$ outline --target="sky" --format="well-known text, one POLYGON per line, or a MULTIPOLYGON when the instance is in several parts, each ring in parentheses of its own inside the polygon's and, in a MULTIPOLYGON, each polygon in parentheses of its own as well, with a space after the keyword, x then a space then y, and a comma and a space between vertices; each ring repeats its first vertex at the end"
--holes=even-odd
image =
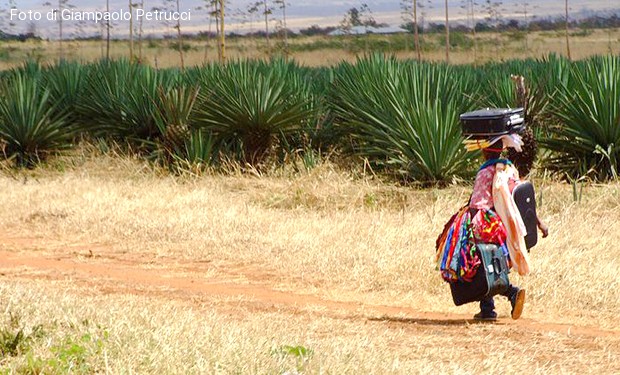
MULTIPOLYGON (((296 30, 314 25, 325 26, 337 26, 348 9, 366 3, 371 11, 373 18, 379 22, 397 26, 403 23, 403 17, 399 0, 288 0, 287 5, 287 22, 289 28, 296 30)), ((12 25, 8 26, 10 14, 6 6, 7 0, 0 0, 3 9, 0 13, 0 17, 5 20, 3 29, 13 33, 23 32, 34 26, 38 34, 43 37, 54 37, 57 27, 53 22, 46 20, 46 16, 55 6, 42 5, 48 1, 57 5, 58 0, 15 0, 18 10, 25 12, 32 11, 35 18, 37 11, 42 17, 39 21, 29 17, 22 21, 14 17, 12 25)), ((524 4, 527 4, 528 15, 546 16, 551 15, 561 15, 564 11, 564 0, 535 1, 531 0, 492 0, 502 3, 501 14, 506 18, 523 18, 524 4)), ((227 0, 227 31, 242 32, 264 28, 264 22, 256 17, 250 22, 239 15, 246 12, 248 5, 257 0, 227 0)), ((209 21, 205 12, 196 8, 205 4, 205 0, 180 0, 181 11, 190 15, 191 20, 182 22, 183 32, 208 31, 209 21)), ((586 10, 599 11, 620 9, 620 0, 569 0, 570 13, 575 15, 586 10)), ((419 0, 418 3, 426 5, 421 11, 428 22, 444 22, 444 0, 419 0)), ((105 11, 105 0, 68 0, 74 6, 73 13, 97 11, 105 11)), ((450 19, 456 21, 466 18, 462 5, 466 2, 462 0, 455 1, 448 1, 450 19)), ((145 21, 144 28, 146 33, 158 34, 170 28, 162 21, 145 21)), ((128 10, 128 0, 110 0, 110 11, 115 12, 128 10)), ((116 23, 116 35, 123 36, 129 28, 129 21, 123 20, 116 23)), ((162 4, 163 0, 144 0, 147 10, 162 4)), ((486 15, 482 5, 478 5, 476 12, 481 20, 486 15)), ((64 26, 69 30, 77 22, 67 21, 64 26)), ((281 18, 281 11, 275 11, 273 18, 281 18)), ((277 20, 271 20, 270 28, 275 27, 277 20)), ((477 0, 478 3, 484 4, 487 0, 477 0)))

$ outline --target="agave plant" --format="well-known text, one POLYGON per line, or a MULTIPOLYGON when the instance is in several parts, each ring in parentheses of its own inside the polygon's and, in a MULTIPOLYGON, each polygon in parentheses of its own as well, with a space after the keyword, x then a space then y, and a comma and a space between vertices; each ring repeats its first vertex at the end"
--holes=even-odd
POLYGON ((544 140, 543 144, 555 153, 546 165, 550 168, 567 174, 572 178, 589 174, 598 179, 617 178, 620 168, 620 56, 606 56, 594 58, 574 64, 568 81, 560 87, 557 95, 556 112, 559 123, 551 128, 551 138, 544 140))
POLYGON ((191 125, 191 119, 198 96, 200 88, 196 87, 178 86, 167 90, 161 88, 156 102, 157 106, 154 118, 155 123, 161 135, 161 140, 164 147, 169 152, 183 145, 190 135, 191 125))
POLYGON ((339 133, 343 130, 334 125, 335 114, 331 105, 329 96, 334 80, 334 69, 330 67, 323 67, 321 68, 304 68, 300 70, 303 85, 308 85, 308 108, 312 116, 302 123, 302 128, 287 139, 285 139, 280 143, 283 148, 281 152, 287 156, 305 154, 318 156, 328 150, 333 150, 339 146, 339 141, 343 136, 339 133))
POLYGON ((472 76, 457 72, 453 67, 443 65, 420 64, 412 62, 403 62, 376 56, 357 61, 357 65, 343 64, 337 70, 333 90, 334 109, 337 114, 337 123, 351 135, 354 143, 354 151, 378 165, 394 171, 407 178, 425 182, 445 182, 456 176, 464 176, 469 170, 469 161, 461 142, 459 122, 459 114, 474 108, 478 89, 472 76))
POLYGON ((14 156, 16 164, 21 167, 32 167, 52 153, 71 146, 71 141, 75 128, 66 122, 67 113, 58 108, 61 102, 54 102, 50 91, 42 83, 38 77, 31 78, 24 72, 16 72, 15 75, 1 85, 0 108, 0 142, 5 156, 10 158, 14 156))
POLYGON ((198 111, 198 119, 201 126, 213 133, 219 144, 238 149, 243 160, 251 165, 256 166, 262 162, 270 149, 281 137, 289 137, 299 133, 315 117, 309 85, 305 77, 297 72, 292 64, 286 65, 267 65, 260 63, 246 61, 222 66, 217 73, 217 79, 210 82, 208 93, 201 94, 203 104, 198 111))
POLYGON ((571 66, 571 61, 563 57, 552 54, 529 65, 529 73, 526 73, 526 84, 529 80, 530 95, 526 120, 530 122, 534 127, 541 129, 545 131, 553 122, 555 117, 553 103, 554 99, 559 88, 566 84, 568 79, 571 66))
POLYGON ((89 67, 76 62, 69 62, 63 61, 57 65, 43 70, 42 78, 45 85, 50 91, 51 99, 61 111, 67 112, 68 116, 67 121, 73 124, 81 122, 77 109, 84 87, 85 77, 89 67))
POLYGON ((78 109, 83 117, 90 120, 85 126, 94 135, 104 135, 140 141, 152 141, 159 136, 159 131, 155 122, 156 114, 158 110, 157 100, 161 89, 167 90, 178 78, 179 74, 174 71, 158 71, 150 67, 122 60, 117 62, 103 61, 92 67, 87 79, 82 97, 79 102, 78 109))
POLYGON ((198 129, 192 131, 184 141, 183 145, 171 151, 173 169, 180 171, 188 171, 194 173, 199 173, 216 164, 218 160, 218 150, 215 144, 214 137, 209 133, 202 129, 198 129))

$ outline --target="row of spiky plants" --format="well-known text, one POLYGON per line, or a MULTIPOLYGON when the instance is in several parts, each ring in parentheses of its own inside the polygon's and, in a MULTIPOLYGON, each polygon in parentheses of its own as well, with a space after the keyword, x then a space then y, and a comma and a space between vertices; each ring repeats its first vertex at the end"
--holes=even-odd
POLYGON ((540 60, 515 61, 478 67, 420 63, 375 55, 358 60, 355 64, 343 63, 333 68, 309 69, 287 61, 241 61, 222 65, 214 64, 181 71, 175 69, 159 70, 125 61, 104 61, 90 65, 68 64, 43 68, 33 63, 1 75, 0 110, 0 137, 5 154, 23 165, 31 166, 55 150, 69 147, 77 135, 86 133, 93 137, 108 137, 131 142, 141 152, 169 164, 182 165, 187 162, 202 166, 216 163, 221 155, 255 166, 261 165, 268 156, 305 153, 315 155, 327 147, 338 146, 344 152, 360 156, 379 168, 408 180, 427 182, 444 182, 468 176, 472 170, 471 155, 465 154, 461 144, 458 115, 466 111, 485 106, 512 107, 516 99, 510 74, 525 75, 529 87, 528 120, 537 127, 550 156, 548 166, 571 177, 587 173, 599 179, 614 178, 618 173, 619 143, 619 57, 597 58, 575 63, 553 56, 540 60))
MULTIPOLYGON (((312 131, 318 122, 318 112, 324 96, 316 93, 310 77, 311 70, 283 61, 268 63, 257 61, 234 62, 223 66, 213 64, 182 73, 175 69, 159 70, 125 61, 103 61, 91 65, 63 64, 56 67, 43 68, 36 64, 29 64, 5 75, 3 97, 8 104, 30 106, 39 103, 45 123, 56 125, 54 136, 70 141, 79 134, 85 133, 92 137, 103 137, 130 142, 135 150, 169 164, 176 164, 185 159, 201 165, 208 165, 217 162, 219 154, 226 153, 227 159, 236 159, 253 167, 260 165, 268 154, 284 147, 294 152, 311 144, 312 131), (12 91, 23 87, 13 83, 22 81, 38 95, 31 100, 12 91)), ((27 126, 41 128, 40 124, 30 117, 20 122, 16 113, 6 113, 4 140, 14 142, 6 149, 10 154, 16 149, 12 144, 22 142, 9 135, 10 131, 27 131, 27 126)), ((32 153, 30 165, 50 149, 65 149, 69 144, 52 146, 51 142, 41 139, 41 144, 28 146, 20 155, 32 153)), ((23 112, 34 114, 39 113, 28 106, 23 112)))

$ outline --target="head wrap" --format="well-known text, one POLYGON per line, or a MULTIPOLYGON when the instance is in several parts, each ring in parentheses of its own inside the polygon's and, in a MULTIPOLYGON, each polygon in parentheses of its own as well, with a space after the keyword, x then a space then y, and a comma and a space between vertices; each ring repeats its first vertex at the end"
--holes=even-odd
POLYGON ((472 151, 484 149, 488 148, 492 145, 501 140, 503 145, 503 149, 509 148, 509 147, 514 149, 518 152, 522 152, 521 146, 523 145, 523 141, 519 135, 515 133, 505 134, 497 136, 492 138, 486 139, 468 139, 463 142, 467 151, 472 151))

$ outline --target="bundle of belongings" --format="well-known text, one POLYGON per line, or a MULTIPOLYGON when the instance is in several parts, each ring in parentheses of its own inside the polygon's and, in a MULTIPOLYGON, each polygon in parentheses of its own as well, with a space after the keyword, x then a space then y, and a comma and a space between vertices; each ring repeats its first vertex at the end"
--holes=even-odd
MULTIPOLYGON (((528 248, 536 244, 536 220, 534 192, 531 183, 519 181, 518 173, 509 160, 494 158, 487 161, 480 167, 469 202, 450 218, 436 242, 436 255, 437 265, 444 280, 450 283, 453 300, 457 306, 506 292, 509 285, 508 273, 512 267, 521 275, 529 274, 529 263, 528 248)), ((522 141, 518 134, 525 126, 522 108, 514 109, 485 109, 462 114, 460 118, 467 151, 482 150, 499 155, 504 148, 511 147, 519 151, 522 141)))

